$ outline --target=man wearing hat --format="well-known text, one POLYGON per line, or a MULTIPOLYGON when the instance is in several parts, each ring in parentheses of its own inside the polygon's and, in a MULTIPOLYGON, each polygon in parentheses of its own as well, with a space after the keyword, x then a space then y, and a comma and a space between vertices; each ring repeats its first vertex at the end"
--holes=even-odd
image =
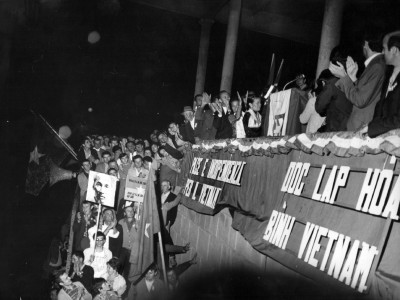
POLYGON ((135 216, 137 210, 136 209, 135 202, 125 201, 124 206, 124 218, 117 223, 122 227, 122 233, 123 239, 121 252, 119 258, 120 270, 119 270, 122 275, 126 280, 128 278, 129 270, 130 265, 129 260, 131 253, 132 248, 137 247, 138 239, 139 235, 138 230, 138 225, 135 216))
POLYGON ((202 120, 200 119, 196 119, 192 107, 188 106, 185 106, 182 113, 185 119, 185 123, 181 125, 179 129, 180 133, 182 136, 182 140, 185 141, 189 142, 193 144, 196 143, 196 139, 199 139, 202 129, 202 120))

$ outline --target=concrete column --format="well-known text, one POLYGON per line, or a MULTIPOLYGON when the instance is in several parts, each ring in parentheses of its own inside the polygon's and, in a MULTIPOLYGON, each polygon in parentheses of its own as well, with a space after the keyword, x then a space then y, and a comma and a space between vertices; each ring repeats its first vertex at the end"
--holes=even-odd
POLYGON ((326 69, 329 65, 329 58, 331 50, 340 43, 340 39, 342 20, 343 10, 344 4, 344 0, 326 0, 325 5, 324 17, 322 27, 319 52, 318 63, 317 67, 316 76, 319 76, 322 70, 326 69))
POLYGON ((237 41, 238 31, 240 20, 242 0, 230 0, 230 8, 225 48, 223 65, 221 81, 220 90, 225 90, 231 92, 234 66, 237 41))
POLYGON ((209 19, 200 19, 201 29, 201 34, 199 48, 199 52, 197 69, 195 91, 194 95, 201 94, 204 92, 204 88, 207 68, 208 54, 211 27, 214 21, 209 19))

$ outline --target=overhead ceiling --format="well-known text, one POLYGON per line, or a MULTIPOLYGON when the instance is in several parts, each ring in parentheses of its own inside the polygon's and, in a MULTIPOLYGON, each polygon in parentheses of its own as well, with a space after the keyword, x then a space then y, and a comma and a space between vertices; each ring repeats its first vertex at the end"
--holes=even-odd
MULTIPOLYGON (((324 1, 318 0, 260 0, 254 1, 242 1, 241 27, 249 30, 263 33, 308 44, 317 44, 319 40, 324 9, 324 1)), ((198 18, 209 18, 221 23, 227 23, 229 12, 229 0, 131 0, 132 2, 198 18)))
MULTIPOLYGON (((242 0, 241 28, 310 45, 319 45, 324 10, 325 0, 242 0)), ((200 19, 205 18, 212 19, 219 23, 226 24, 229 16, 229 0, 101 0, 85 0, 89 5, 97 3, 104 3, 118 7, 124 2, 128 2, 155 8, 200 19)), ((390 18, 398 15, 400 6, 397 0, 341 0, 345 2, 344 16, 350 18, 350 27, 363 26, 362 23, 379 21, 383 24, 387 23, 390 18)), ((0 18, 0 32, 6 32, 11 23, 7 21, 11 14, 21 18, 33 15, 38 19, 39 13, 39 6, 52 7, 56 10, 63 3, 79 1, 77 0, 0 0, 0 12, 5 9, 9 14, 2 14, 0 18)))

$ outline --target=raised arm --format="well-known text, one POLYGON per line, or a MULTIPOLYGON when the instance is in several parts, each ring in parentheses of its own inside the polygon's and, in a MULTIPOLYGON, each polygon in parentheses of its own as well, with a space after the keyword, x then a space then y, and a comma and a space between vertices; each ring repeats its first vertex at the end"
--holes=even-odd
POLYGON ((355 106, 359 108, 364 108, 371 104, 372 101, 380 94, 384 80, 385 68, 382 64, 376 63, 366 72, 354 84, 351 78, 347 75, 340 79, 336 84, 337 87, 345 93, 347 99, 355 106))

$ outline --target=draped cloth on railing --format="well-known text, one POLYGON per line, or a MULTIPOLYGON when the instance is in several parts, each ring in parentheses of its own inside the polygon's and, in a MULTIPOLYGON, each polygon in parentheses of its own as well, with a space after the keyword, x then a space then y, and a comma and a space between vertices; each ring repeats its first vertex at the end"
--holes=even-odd
POLYGON ((239 231, 254 248, 307 277, 333 285, 340 289, 349 285, 359 292, 367 292, 377 298, 395 298, 400 292, 400 258, 398 251, 400 244, 400 227, 397 218, 400 187, 397 183, 400 167, 395 164, 400 154, 400 130, 394 130, 373 139, 349 132, 317 134, 304 134, 274 138, 204 141, 186 150, 179 181, 182 191, 180 195, 183 205, 200 213, 213 215, 226 206, 231 207, 233 212, 232 227, 239 231), (268 237, 268 226, 279 232, 277 219, 272 219, 279 215, 288 220, 294 219, 286 245, 268 237), (329 275, 328 269, 332 261, 337 262, 339 255, 336 246, 327 251, 328 242, 327 233, 337 233, 345 238, 343 261, 338 263, 338 270, 329 275), (245 165, 237 182, 232 183, 229 178, 234 166, 245 165), (366 253, 368 248, 371 254, 369 263, 365 270, 357 264, 358 260, 367 260, 359 253, 366 253), (292 181, 292 190, 283 188, 285 180, 292 181), (292 180, 288 175, 294 166, 298 166, 292 180), (320 248, 316 245, 314 233, 319 236, 320 248), (325 267, 321 266, 325 254, 326 250, 327 260, 325 267), (369 193, 371 197, 364 201, 361 196, 369 193), (220 169, 211 176, 214 167, 220 169), (310 240, 305 240, 307 231, 310 235, 310 240), (208 195, 216 195, 215 199, 209 199, 208 195), (391 210, 393 214, 384 214, 391 210), (298 188, 297 194, 292 191, 298 188), (368 190, 368 184, 373 187, 368 190))
POLYGON ((269 137, 253 139, 232 139, 203 141, 199 144, 193 145, 192 151, 197 152, 220 151, 218 150, 231 151, 239 151, 243 155, 261 155, 270 156, 276 154, 286 154, 292 150, 300 150, 307 153, 313 153, 321 155, 330 153, 342 157, 361 156, 365 154, 376 154, 384 152, 391 155, 400 156, 400 129, 389 132, 375 138, 362 137, 358 134, 351 132, 333 132, 327 133, 305 134, 305 133, 292 136, 276 137, 269 137))

